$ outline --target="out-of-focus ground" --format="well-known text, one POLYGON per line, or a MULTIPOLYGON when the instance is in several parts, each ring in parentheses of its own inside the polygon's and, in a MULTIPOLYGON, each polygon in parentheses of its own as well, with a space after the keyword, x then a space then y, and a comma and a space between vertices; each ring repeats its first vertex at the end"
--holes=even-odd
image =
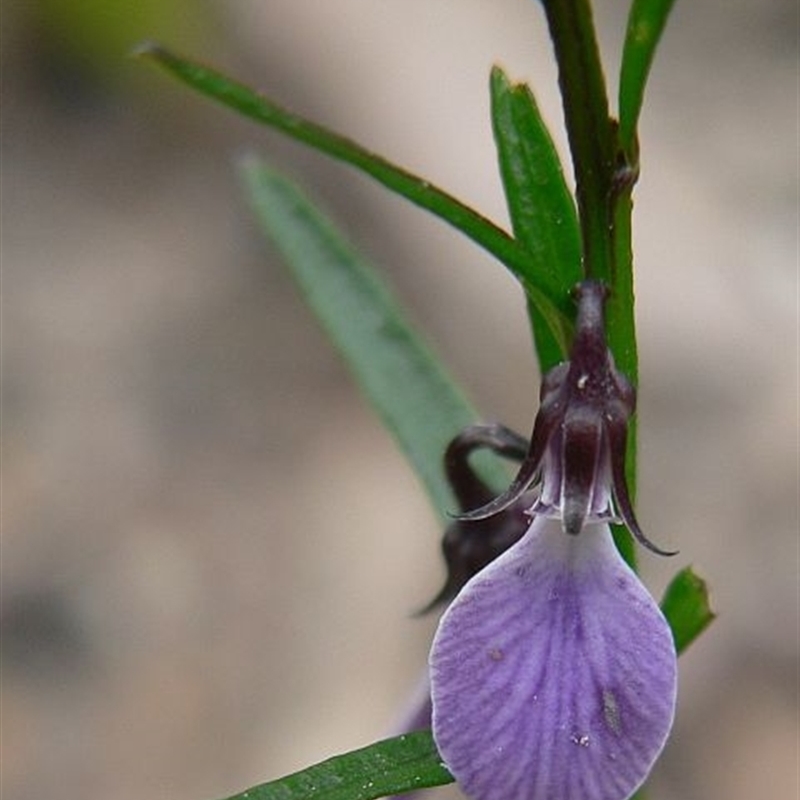
MULTIPOLYGON (((487 71, 498 60, 514 78, 530 80, 553 127, 561 129, 551 54, 537 3, 263 0, 193 3, 129 4, 45 1, 4 6, 2 31, 3 521, 2 641, 3 800, 210 800, 375 739, 386 732, 421 670, 435 619, 412 619, 442 583, 438 525, 417 484, 300 302, 274 252, 260 240, 237 185, 232 161, 245 149, 265 154, 301 180, 382 270, 484 414, 527 431, 535 410, 536 385, 520 293, 502 269, 459 236, 354 173, 234 118, 124 57, 128 48, 147 35, 212 60, 308 115, 335 127, 444 186, 505 224, 488 118, 487 71)), ((642 122, 643 169, 635 216, 641 360, 639 516, 653 540, 682 552, 671 562, 643 554, 644 575, 658 595, 676 568, 690 562, 709 579, 720 619, 682 659, 680 707, 674 736, 653 777, 653 800, 744 800, 795 797, 798 791, 797 266, 797 9, 791 0, 721 0, 677 5, 653 74, 642 122)), ((615 72, 625 3, 596 3, 609 76, 615 72)))

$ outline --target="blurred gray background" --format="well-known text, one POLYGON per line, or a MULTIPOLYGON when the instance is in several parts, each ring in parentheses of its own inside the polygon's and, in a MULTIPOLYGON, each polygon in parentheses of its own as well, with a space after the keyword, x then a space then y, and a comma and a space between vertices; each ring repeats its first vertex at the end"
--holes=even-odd
MULTIPOLYGON (((298 297, 274 251, 259 238, 232 168, 239 154, 254 149, 299 178, 382 271, 484 415, 527 432, 533 419, 537 384, 520 293, 504 270, 455 233, 361 177, 197 98, 126 54, 141 38, 154 38, 225 68, 304 114, 331 125, 446 188, 506 225, 488 118, 488 71, 494 61, 532 85, 554 130, 562 125, 550 48, 539 6, 529 0, 381 0, 233 0, 228 2, 43 0, 4 4, 2 29, 3 511, 3 800, 211 800, 372 740, 387 732, 422 670, 435 618, 411 618, 443 582, 438 524, 413 476, 365 404, 298 297)), ((652 539, 682 552, 671 562, 643 554, 643 574, 657 596, 675 569, 690 562, 709 579, 720 619, 682 659, 682 690, 675 734, 653 777, 653 800, 790 798, 798 792, 797 297, 797 7, 791 0, 678 2, 654 70, 642 120, 643 175, 636 193, 635 235, 641 360, 639 516, 652 539)), ((596 12, 613 93, 626 2, 598 0, 596 12)))

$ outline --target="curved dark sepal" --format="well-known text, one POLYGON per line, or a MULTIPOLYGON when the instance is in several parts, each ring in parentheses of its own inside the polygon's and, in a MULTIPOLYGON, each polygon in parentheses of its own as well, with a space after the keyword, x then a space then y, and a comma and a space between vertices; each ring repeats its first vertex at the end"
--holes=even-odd
POLYGON ((606 428, 609 440, 612 474, 612 491, 615 510, 629 531, 640 544, 656 554, 664 556, 675 556, 679 551, 669 551, 661 548, 648 539, 641 529, 637 520, 630 500, 625 473, 625 458, 627 438, 627 425, 625 420, 615 419, 606 421, 606 428))

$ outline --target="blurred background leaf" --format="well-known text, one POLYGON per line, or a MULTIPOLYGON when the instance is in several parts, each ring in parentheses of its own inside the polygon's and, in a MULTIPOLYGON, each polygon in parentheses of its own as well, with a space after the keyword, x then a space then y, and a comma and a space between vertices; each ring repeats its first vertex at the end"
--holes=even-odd
MULTIPOLYGON (((241 170, 250 199, 265 234, 277 245, 310 307, 349 366, 356 381, 409 460, 437 512, 443 517, 458 508, 444 476, 442 460, 447 444, 462 429, 480 419, 445 370, 404 317, 403 312, 377 275, 295 186, 253 156, 242 163, 241 170)), ((509 477, 497 461, 482 461, 489 478, 501 491, 509 477)))

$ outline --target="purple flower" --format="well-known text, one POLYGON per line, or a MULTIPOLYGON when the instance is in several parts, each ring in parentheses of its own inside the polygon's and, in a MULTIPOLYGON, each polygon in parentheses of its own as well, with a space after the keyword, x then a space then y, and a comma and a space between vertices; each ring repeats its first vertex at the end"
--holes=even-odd
POLYGON ((606 345, 603 327, 604 286, 587 281, 578 287, 578 320, 571 360, 547 374, 528 454, 508 492, 462 519, 484 520, 516 504, 533 487, 530 511, 532 522, 524 536, 467 582, 441 619, 430 654, 430 672, 434 738, 445 763, 466 794, 475 800, 625 800, 644 781, 666 740, 673 721, 676 693, 676 654, 670 628, 651 596, 616 550, 608 523, 621 518, 640 542, 663 553, 644 537, 633 514, 625 482, 624 457, 628 420, 634 409, 634 390, 616 369, 606 345))

